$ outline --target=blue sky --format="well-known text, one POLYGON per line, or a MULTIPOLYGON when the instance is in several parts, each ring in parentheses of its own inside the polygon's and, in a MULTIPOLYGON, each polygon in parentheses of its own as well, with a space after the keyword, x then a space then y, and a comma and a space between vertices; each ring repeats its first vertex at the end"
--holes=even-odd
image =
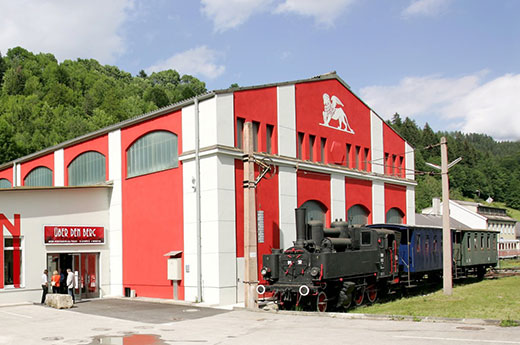
POLYGON ((0 0, 0 51, 5 54, 8 49, 18 45, 35 52, 51 52, 59 59, 94 58, 105 64, 112 64, 135 75, 141 70, 150 72, 173 68, 184 74, 191 74, 206 82, 208 89, 228 88, 232 82, 244 86, 307 78, 335 70, 365 102, 386 120, 396 112, 415 119, 421 127, 426 121, 436 130, 456 130, 489 134, 499 140, 520 140, 520 19, 520 1, 514 0, 248 0, 91 0, 87 1, 55 0, 0 0))

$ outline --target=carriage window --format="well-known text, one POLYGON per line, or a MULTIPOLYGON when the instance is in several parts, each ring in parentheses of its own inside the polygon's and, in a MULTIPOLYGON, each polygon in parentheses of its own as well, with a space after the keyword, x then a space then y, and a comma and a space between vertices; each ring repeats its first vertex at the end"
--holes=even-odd
POLYGON ((490 246, 490 236, 488 233, 487 238, 487 247, 489 250, 490 246))
POLYGON ((369 231, 365 231, 361 233, 361 244, 364 245, 370 245, 371 243, 371 233, 369 231))
POLYGON ((474 234, 474 248, 477 249, 477 234, 474 234))
POLYGON ((428 253, 429 251, 429 235, 426 235, 425 246, 425 252, 428 253))
POLYGON ((417 253, 421 252, 421 237, 419 233, 417 236, 416 246, 417 248, 417 253))
POLYGON ((436 252, 437 252, 438 248, 437 247, 437 237, 438 236, 434 235, 433 242, 433 251, 436 252))
POLYGON ((471 249, 471 236, 468 232, 467 237, 467 248, 469 252, 471 249))
POLYGON ((481 241, 480 247, 482 251, 484 248, 484 235, 482 234, 480 234, 480 243, 481 241))

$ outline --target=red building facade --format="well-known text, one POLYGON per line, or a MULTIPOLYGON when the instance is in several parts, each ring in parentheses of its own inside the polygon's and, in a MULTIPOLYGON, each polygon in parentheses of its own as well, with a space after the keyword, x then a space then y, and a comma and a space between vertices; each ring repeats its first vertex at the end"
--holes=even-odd
POLYGON ((0 301, 6 288, 29 291, 39 284, 28 278, 55 261, 74 266, 77 255, 79 280, 85 290, 78 288, 78 294, 95 293, 99 296, 133 294, 143 296, 225 304, 243 301, 244 242, 243 131, 245 122, 252 122, 255 156, 272 164, 276 169, 257 184, 256 203, 259 226, 264 231, 258 234, 258 259, 275 248, 291 246, 295 236, 294 208, 304 205, 328 225, 337 218, 355 223, 414 222, 413 149, 361 100, 350 89, 336 74, 329 74, 310 79, 268 85, 216 91, 124 122, 0 166, 0 218, 3 231, 2 251, 6 252, 5 244, 24 249, 25 262, 11 253, 2 256, 14 268, 0 277, 0 301), (43 242, 39 234, 49 222, 58 225, 104 226, 105 242, 91 247, 71 244, 55 247, 43 242), (59 209, 47 214, 36 213, 33 204, 23 201, 43 193, 59 196, 60 201, 85 195, 86 205, 74 204, 76 211, 63 214, 59 209), (97 211, 95 201, 106 193, 105 207, 97 211), (15 222, 19 222, 20 234, 12 234, 15 222), (17 200, 9 207, 3 200, 17 200), (80 185, 71 185, 71 181, 79 181, 80 185))

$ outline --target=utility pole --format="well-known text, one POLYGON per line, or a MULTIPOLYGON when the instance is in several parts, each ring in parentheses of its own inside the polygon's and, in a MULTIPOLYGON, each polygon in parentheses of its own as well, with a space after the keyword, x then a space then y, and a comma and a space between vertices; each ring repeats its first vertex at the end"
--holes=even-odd
POLYGON ((244 125, 244 156, 243 160, 244 166, 244 247, 245 269, 245 286, 244 290, 245 294, 245 307, 248 309, 257 309, 257 298, 256 287, 258 284, 257 241, 255 188, 256 188, 255 178, 253 148, 253 129, 252 122, 246 122, 244 125))
POLYGON ((458 158, 449 164, 448 165, 447 143, 446 138, 442 137, 440 142, 441 152, 441 166, 430 163, 425 164, 441 171, 442 183, 442 197, 443 203, 442 214, 443 212, 442 218, 443 250, 443 291, 445 295, 452 295, 452 289, 453 285, 452 276, 452 244, 450 222, 449 199, 449 182, 448 171, 451 167, 460 162, 462 158, 458 158))
POLYGON ((449 188, 448 167, 447 146, 446 137, 441 137, 441 165, 442 187, 443 213, 442 219, 443 229, 443 283, 443 290, 445 295, 452 295, 452 288, 453 284, 452 279, 452 248, 449 207, 449 188))

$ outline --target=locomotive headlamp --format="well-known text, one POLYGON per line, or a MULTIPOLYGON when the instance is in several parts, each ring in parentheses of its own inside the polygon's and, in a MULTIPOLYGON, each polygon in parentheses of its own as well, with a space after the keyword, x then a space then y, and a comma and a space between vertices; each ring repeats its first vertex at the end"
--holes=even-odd
POLYGON ((266 289, 264 285, 258 285, 256 288, 256 292, 260 295, 264 294, 266 291, 266 289))
POLYGON ((264 275, 264 277, 269 275, 270 271, 270 269, 266 267, 263 267, 260 272, 263 277, 264 275))
POLYGON ((320 268, 316 267, 312 267, 310 273, 312 277, 314 277, 318 276, 320 272, 320 268))

